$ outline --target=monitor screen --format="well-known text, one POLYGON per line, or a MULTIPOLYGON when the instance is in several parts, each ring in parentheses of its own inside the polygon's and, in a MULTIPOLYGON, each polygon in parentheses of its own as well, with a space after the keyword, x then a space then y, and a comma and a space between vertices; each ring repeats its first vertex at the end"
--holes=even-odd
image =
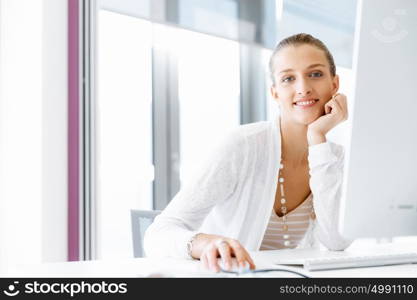
POLYGON ((417 0, 367 0, 358 2, 353 71, 355 75, 354 96, 350 111, 350 141, 346 149, 343 194, 340 213, 341 222, 339 228, 341 234, 349 238, 372 237, 378 238, 400 236, 417 235, 417 0))

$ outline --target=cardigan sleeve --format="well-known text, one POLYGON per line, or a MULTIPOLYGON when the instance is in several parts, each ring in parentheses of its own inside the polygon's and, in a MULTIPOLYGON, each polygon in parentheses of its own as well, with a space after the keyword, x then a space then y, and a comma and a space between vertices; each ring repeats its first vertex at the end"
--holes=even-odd
POLYGON ((313 204, 316 215, 316 221, 317 225, 314 233, 316 237, 324 246, 330 250, 343 250, 349 246, 352 241, 346 239, 339 234, 338 230, 339 214, 339 210, 342 193, 344 154, 344 150, 342 146, 329 142, 314 145, 309 147, 310 184, 313 196, 313 204))
POLYGON ((183 185, 180 190, 161 213, 147 229, 144 236, 144 251, 146 256, 155 257, 165 257, 190 258, 187 251, 187 242, 194 236, 208 214, 216 204, 227 200, 233 193, 237 186, 241 172, 245 162, 247 148, 246 139, 238 130, 234 130, 225 137, 215 149, 207 160, 194 173, 190 180, 183 185))

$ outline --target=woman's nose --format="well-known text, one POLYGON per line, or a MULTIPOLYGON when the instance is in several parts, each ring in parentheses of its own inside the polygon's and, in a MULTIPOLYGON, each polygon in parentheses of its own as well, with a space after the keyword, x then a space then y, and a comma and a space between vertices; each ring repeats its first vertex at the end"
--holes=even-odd
POLYGON ((301 80, 297 83, 299 84, 296 86, 297 95, 300 96, 306 96, 310 94, 311 92, 311 87, 305 80, 301 80))

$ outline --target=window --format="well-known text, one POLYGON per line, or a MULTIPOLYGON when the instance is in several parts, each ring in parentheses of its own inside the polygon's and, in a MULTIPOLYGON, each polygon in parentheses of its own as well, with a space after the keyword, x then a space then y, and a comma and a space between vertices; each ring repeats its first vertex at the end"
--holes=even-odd
POLYGON ((322 40, 327 46, 334 57, 336 64, 346 68, 350 68, 352 63, 353 45, 355 25, 357 0, 341 0, 337 1, 327 0, 317 0, 313 1, 305 0, 278 0, 278 18, 279 39, 296 33, 305 32, 309 33, 322 40))
POLYGON ((130 256, 132 251, 130 227, 130 209, 134 208, 146 210, 152 209, 152 183, 153 179, 152 148, 152 34, 150 22, 133 17, 102 10, 99 15, 98 58, 98 93, 96 103, 97 174, 98 228, 99 253, 101 258, 130 256))
POLYGON ((210 150, 210 146, 216 143, 222 135, 230 129, 239 125, 240 110, 239 53, 239 46, 237 42, 180 29, 176 31, 178 43, 181 47, 177 50, 178 64, 178 81, 180 128, 180 175, 181 181, 185 180, 195 166, 205 158, 210 150))
MULTIPOLYGON (((96 156, 96 172, 91 175, 96 189, 95 200, 98 209, 91 211, 98 227, 90 233, 99 240, 97 252, 99 258, 126 257, 132 256, 130 209, 164 209, 193 171, 207 156, 212 148, 226 132, 238 125, 276 117, 276 105, 269 95, 268 61, 273 48, 278 40, 276 24, 280 24, 280 34, 292 34, 294 19, 312 34, 326 32, 324 42, 330 33, 317 17, 324 5, 334 12, 341 12, 324 0, 320 1, 318 6, 312 5, 307 1, 241 0, 180 0, 176 1, 164 0, 98 0, 97 57, 91 58, 97 65, 97 77, 91 80, 97 84, 95 103, 95 127, 91 134, 96 137, 91 153, 96 156), (306 20, 310 12, 314 12, 314 22, 306 20)), ((352 40, 351 12, 346 18, 324 20, 337 23, 341 32, 336 49, 336 62, 340 58, 343 67, 350 69, 349 51, 340 45, 352 40)), ((345 7, 352 7, 344 0, 345 7)))

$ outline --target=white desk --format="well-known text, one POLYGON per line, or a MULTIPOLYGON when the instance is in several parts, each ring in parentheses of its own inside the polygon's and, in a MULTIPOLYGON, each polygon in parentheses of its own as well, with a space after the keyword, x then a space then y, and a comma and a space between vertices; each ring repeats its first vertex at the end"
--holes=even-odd
MULTIPOLYGON (((172 259, 162 259, 136 258, 136 259, 92 261, 55 263, 51 263, 32 265, 25 265, 17 266, 10 270, 8 277, 146 277, 151 275, 160 274, 166 277, 234 277, 236 276, 222 273, 214 273, 203 269, 199 261, 172 259)), ((301 267, 293 268, 306 274, 312 277, 411 277, 417 278, 417 264, 411 264, 407 265, 402 265, 364 268, 344 269, 325 271, 306 272, 301 267)), ((393 250, 398 249, 417 252, 417 243, 401 243, 382 245, 368 245, 363 243, 359 245, 354 244, 347 250, 352 252, 361 251, 365 246, 367 250, 371 252, 375 249, 384 250, 393 250)), ((267 259, 267 255, 268 251, 250 252, 258 268, 276 268, 280 266, 271 264, 267 259)), ((268 273, 248 275, 244 277, 299 277, 288 273, 277 273, 268 273)), ((282 255, 296 255, 305 250, 280 250, 282 255)))

